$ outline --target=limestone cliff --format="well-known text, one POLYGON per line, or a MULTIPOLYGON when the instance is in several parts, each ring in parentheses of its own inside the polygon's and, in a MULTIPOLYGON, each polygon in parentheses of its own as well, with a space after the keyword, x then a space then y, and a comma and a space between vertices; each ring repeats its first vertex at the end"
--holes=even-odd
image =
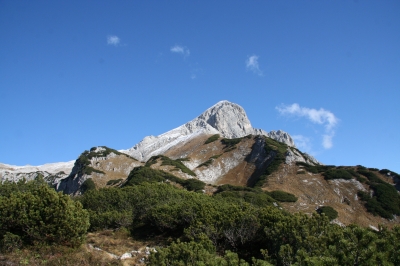
POLYGON ((171 148, 181 143, 187 142, 201 134, 219 134, 225 138, 237 138, 246 136, 251 134, 256 135, 264 135, 276 140, 284 143, 289 146, 294 147, 294 142, 289 134, 280 130, 276 131, 267 132, 263 130, 253 128, 243 108, 237 104, 226 101, 221 101, 208 109, 196 118, 189 122, 172 130, 158 136, 150 136, 146 137, 140 142, 128 150, 121 151, 141 161, 146 161, 152 156, 162 154, 171 148))

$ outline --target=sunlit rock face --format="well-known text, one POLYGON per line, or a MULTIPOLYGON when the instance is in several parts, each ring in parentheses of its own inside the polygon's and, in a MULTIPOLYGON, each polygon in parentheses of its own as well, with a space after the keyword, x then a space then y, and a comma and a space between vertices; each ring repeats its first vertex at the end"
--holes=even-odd
POLYGON ((253 128, 243 108, 237 104, 226 101, 221 101, 208 109, 199 116, 191 121, 181 126, 158 136, 147 136, 140 142, 130 149, 121 151, 141 161, 146 161, 152 156, 162 154, 174 146, 187 141, 201 134, 220 134, 221 137, 228 138, 237 138, 246 136, 251 134, 256 135, 264 135, 293 147, 295 146, 293 140, 289 134, 280 130, 276 131, 267 132, 263 130, 253 128))

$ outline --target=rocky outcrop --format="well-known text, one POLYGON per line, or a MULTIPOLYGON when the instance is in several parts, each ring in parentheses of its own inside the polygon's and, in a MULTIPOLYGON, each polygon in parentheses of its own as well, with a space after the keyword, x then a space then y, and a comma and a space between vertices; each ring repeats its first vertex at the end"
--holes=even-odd
POLYGON ((286 155, 286 164, 291 164, 297 162, 302 162, 312 165, 322 164, 318 161, 312 156, 306 153, 303 153, 296 149, 292 147, 288 149, 286 155))
POLYGON ((237 104, 226 101, 221 101, 208 109, 198 117, 187 123, 163 134, 158 136, 150 136, 146 137, 140 142, 130 149, 121 151, 141 161, 146 161, 152 156, 162 154, 172 147, 190 140, 201 134, 219 134, 225 138, 237 138, 249 135, 264 135, 276 140, 284 143, 289 146, 294 147, 294 142, 289 134, 280 130, 276 131, 267 132, 263 130, 253 128, 243 108, 237 104))
POLYGON ((59 181, 61 179, 65 178, 71 171, 74 165, 74 161, 68 161, 70 162, 54 163, 46 164, 38 166, 29 166, 31 165, 23 166, 17 166, 4 164, 0 164, 0 182, 8 181, 15 182, 24 179, 28 181, 40 177, 44 178, 45 181, 51 185, 56 185, 59 181))
POLYGON ((107 182, 111 180, 122 180, 126 178, 134 167, 142 165, 142 164, 133 158, 125 154, 123 154, 117 151, 104 146, 94 147, 89 151, 83 152, 75 162, 74 166, 71 172, 67 177, 62 179, 57 183, 56 188, 58 191, 62 191, 67 194, 80 194, 82 185, 87 179, 92 178, 99 187, 103 187, 106 186, 107 182))

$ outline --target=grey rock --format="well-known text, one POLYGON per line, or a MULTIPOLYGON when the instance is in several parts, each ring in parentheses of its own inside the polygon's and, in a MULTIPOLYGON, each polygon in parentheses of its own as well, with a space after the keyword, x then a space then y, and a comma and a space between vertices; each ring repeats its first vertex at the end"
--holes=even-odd
POLYGON ((140 142, 128 150, 120 150, 141 161, 146 161, 152 156, 162 154, 172 147, 189 140, 200 134, 219 134, 225 138, 237 138, 246 136, 251 134, 256 135, 264 135, 283 143, 287 144, 288 146, 295 147, 294 142, 288 133, 280 130, 276 131, 267 132, 263 130, 253 128, 243 108, 237 104, 226 101, 221 101, 208 109, 196 118, 185 124, 172 130, 158 136, 147 136, 140 142))

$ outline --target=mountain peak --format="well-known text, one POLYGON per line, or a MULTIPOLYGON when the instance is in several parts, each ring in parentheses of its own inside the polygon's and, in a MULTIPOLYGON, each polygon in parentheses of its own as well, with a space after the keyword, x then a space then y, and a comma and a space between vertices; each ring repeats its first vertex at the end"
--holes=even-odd
POLYGON ((263 130, 253 128, 244 110, 240 105, 224 100, 217 103, 209 108, 196 118, 185 124, 158 136, 145 137, 143 140, 130 149, 121 151, 128 154, 141 161, 146 161, 152 156, 162 154, 172 147, 180 143, 183 143, 200 134, 218 134, 225 138, 237 138, 246 136, 251 134, 256 135, 264 135, 285 143, 290 146, 294 146, 294 142, 288 134, 282 131, 274 132, 270 134, 263 130))
POLYGON ((253 134, 253 129, 249 120, 243 108, 237 104, 229 102, 230 101, 223 100, 208 109, 198 117, 190 122, 188 123, 203 121, 215 129, 224 137, 229 138, 233 138, 242 137, 246 135, 253 134))

